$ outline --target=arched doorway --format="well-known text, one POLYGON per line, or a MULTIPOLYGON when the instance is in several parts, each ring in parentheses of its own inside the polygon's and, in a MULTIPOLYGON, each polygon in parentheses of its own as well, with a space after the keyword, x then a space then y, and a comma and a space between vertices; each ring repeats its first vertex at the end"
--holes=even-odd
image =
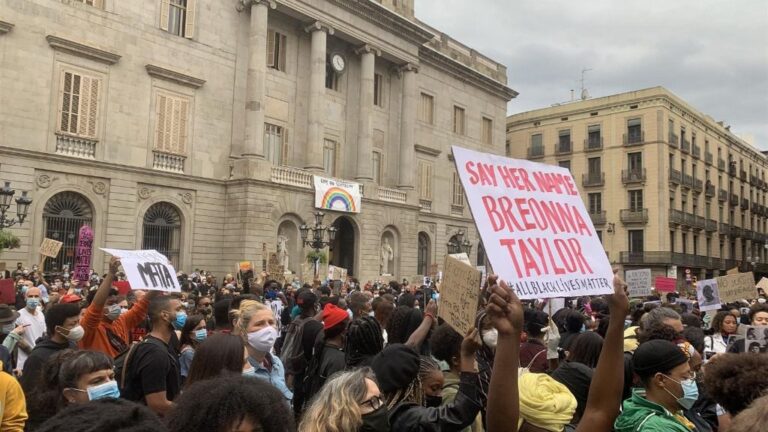
POLYGON ((458 254, 462 252, 461 248, 461 244, 462 236, 458 234, 456 234, 451 237, 447 245, 448 247, 448 253, 451 254, 458 254))
POLYGON ((423 275, 428 275, 430 262, 430 240, 427 234, 421 231, 418 235, 418 251, 417 260, 418 274, 423 275))
POLYGON ((151 206, 146 212, 143 219, 143 228, 142 249, 154 249, 164 255, 178 268, 180 263, 179 259, 181 239, 181 218, 180 213, 176 207, 169 203, 165 202, 160 202, 151 206))
POLYGON ((329 264, 347 269, 349 274, 355 274, 354 270, 355 260, 355 230, 353 224, 347 217, 341 216, 332 224, 337 230, 332 250, 330 254, 329 264))
POLYGON ((62 242, 63 244, 57 257, 46 259, 44 271, 60 271, 65 265, 69 266, 70 270, 74 269, 75 255, 80 227, 87 225, 92 226, 93 210, 91 205, 84 196, 75 192, 67 191, 56 194, 46 202, 43 212, 43 219, 45 230, 45 237, 62 242))

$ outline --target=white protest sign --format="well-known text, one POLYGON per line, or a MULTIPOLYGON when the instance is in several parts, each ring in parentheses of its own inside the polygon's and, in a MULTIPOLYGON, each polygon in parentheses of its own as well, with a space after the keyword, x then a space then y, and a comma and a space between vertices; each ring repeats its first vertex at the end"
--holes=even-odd
POLYGON ((123 250, 100 248, 105 252, 120 259, 121 264, 132 289, 157 290, 175 292, 180 292, 181 288, 176 277, 176 271, 170 262, 167 257, 154 250, 123 250))
POLYGON ((718 286, 720 282, 716 279, 709 279, 705 280, 702 280, 698 282, 696 287, 699 306, 700 311, 718 310, 721 306, 721 301, 718 286))
POLYGON ((528 299, 609 294, 613 292, 613 271, 583 203, 571 174, 565 168, 472 151, 454 145, 452 149, 457 171, 464 188, 471 211, 491 265, 502 280, 506 281, 521 299, 528 299))
POLYGON ((643 297, 651 295, 651 290, 652 280, 651 269, 641 269, 637 270, 629 270, 625 271, 625 278, 628 288, 628 297, 643 297))

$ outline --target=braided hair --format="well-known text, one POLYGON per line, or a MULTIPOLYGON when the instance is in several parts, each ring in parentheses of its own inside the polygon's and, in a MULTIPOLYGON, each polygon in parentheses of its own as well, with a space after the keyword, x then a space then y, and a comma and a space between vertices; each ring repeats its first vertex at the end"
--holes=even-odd
POLYGON ((390 319, 387 327, 388 339, 388 343, 392 344, 397 343, 405 343, 413 332, 418 328, 422 321, 422 316, 419 310, 406 306, 398 306, 394 311, 390 319))
POLYGON ((350 323, 347 332, 344 350, 345 354, 345 361, 348 368, 351 368, 368 365, 373 357, 383 350, 384 345, 382 331, 378 322, 375 318, 368 316, 361 316, 350 323))

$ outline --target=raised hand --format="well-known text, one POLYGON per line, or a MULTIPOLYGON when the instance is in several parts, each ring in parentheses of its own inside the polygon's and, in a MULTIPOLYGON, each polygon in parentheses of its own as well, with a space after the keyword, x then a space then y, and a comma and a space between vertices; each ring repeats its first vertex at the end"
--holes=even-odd
POLYGON ((607 296, 607 299, 611 315, 623 319, 629 314, 629 300, 625 289, 627 285, 621 278, 615 270, 613 280, 614 290, 614 294, 607 296))
POLYGON ((500 285, 495 285, 491 287, 491 296, 486 311, 493 325, 497 330, 500 336, 508 336, 521 333, 523 326, 523 307, 517 295, 502 281, 500 285))

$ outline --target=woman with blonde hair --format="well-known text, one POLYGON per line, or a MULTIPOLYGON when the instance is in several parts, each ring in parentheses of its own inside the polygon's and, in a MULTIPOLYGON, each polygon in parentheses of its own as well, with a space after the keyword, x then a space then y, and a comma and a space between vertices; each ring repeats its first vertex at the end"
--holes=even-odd
POLYGON ((360 431, 385 432, 390 431, 387 417, 388 413, 380 392, 370 368, 365 367, 349 372, 341 372, 332 376, 317 394, 309 407, 305 412, 299 427, 299 432, 356 432, 360 431))

